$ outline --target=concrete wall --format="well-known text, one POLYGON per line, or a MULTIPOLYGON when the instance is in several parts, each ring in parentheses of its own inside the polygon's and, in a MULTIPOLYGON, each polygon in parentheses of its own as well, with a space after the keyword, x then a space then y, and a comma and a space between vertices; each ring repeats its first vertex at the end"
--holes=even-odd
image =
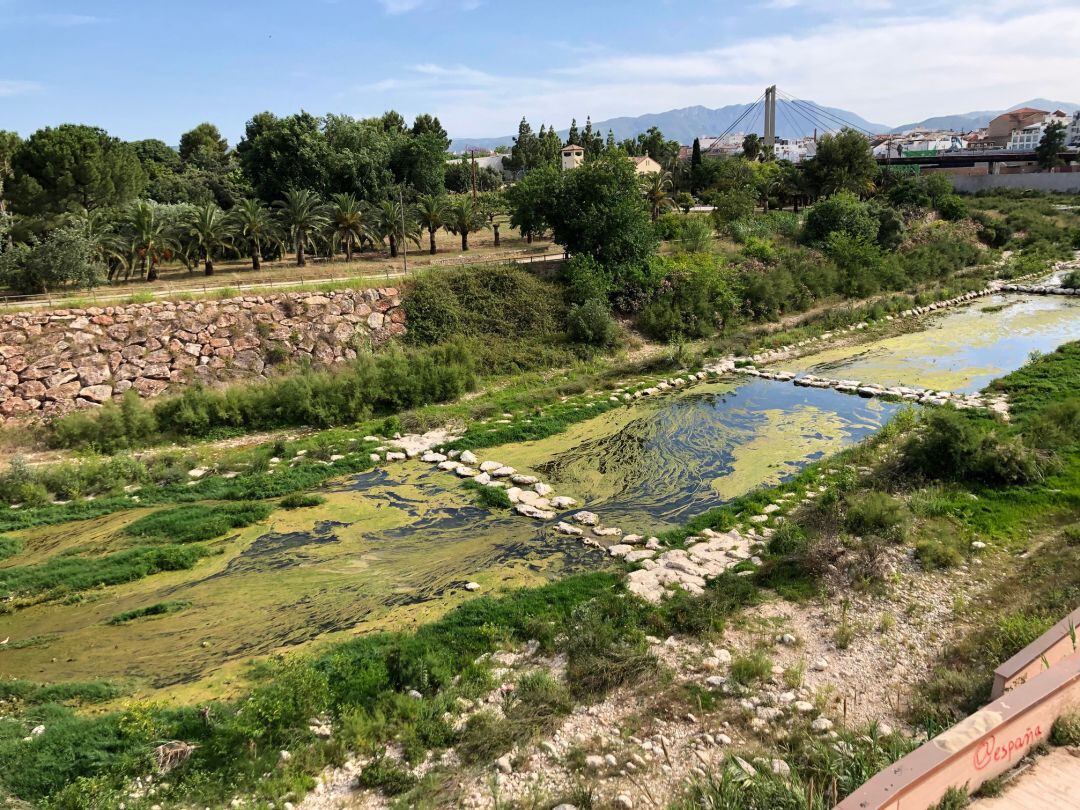
POLYGON ((382 289, 346 290, 323 293, 298 292, 215 300, 182 301, 7 314, 0 316, 0 423, 25 416, 52 416, 78 408, 97 406, 132 390, 148 398, 196 381, 214 384, 273 375, 279 365, 300 360, 322 367, 355 359, 357 345, 377 344, 406 331, 397 288, 382 289))
POLYGON ((994 189, 1026 189, 1062 193, 1080 193, 1080 172, 1051 173, 1039 172, 1040 173, 1007 174, 972 176, 953 176, 953 186, 956 191, 962 193, 974 193, 994 189))

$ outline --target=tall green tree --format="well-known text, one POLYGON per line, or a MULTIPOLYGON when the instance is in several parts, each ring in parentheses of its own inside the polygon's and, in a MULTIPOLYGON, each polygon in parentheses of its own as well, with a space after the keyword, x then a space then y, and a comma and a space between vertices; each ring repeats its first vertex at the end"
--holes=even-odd
POLYGON ((327 189, 333 157, 321 120, 306 112, 280 118, 269 112, 256 114, 247 124, 244 137, 237 146, 236 151, 242 171, 258 197, 268 204, 281 200, 287 191, 301 189, 322 193, 327 189))
POLYGON ((469 246, 468 240, 469 234, 487 228, 487 216, 478 204, 468 195, 459 195, 451 201, 447 207, 445 227, 453 233, 460 236, 462 251, 469 251, 469 246))
POLYGON ((536 167, 538 155, 538 138, 524 116, 519 124, 518 133, 514 140, 510 155, 503 159, 503 166, 508 171, 518 174, 528 171, 536 167))
POLYGON ((814 196, 830 195, 842 191, 847 191, 860 196, 866 196, 872 192, 878 169, 867 138, 861 133, 851 128, 845 128, 836 134, 828 134, 819 139, 815 156, 804 164, 808 187, 814 196))
POLYGON ((138 196, 146 185, 146 175, 133 148, 98 128, 64 123, 57 127, 47 127, 34 133, 17 148, 12 161, 15 178, 10 190, 13 207, 17 212, 30 216, 49 216, 102 207, 122 206, 138 196))
POLYGON ((260 201, 254 198, 244 198, 229 212, 237 237, 247 245, 252 263, 252 270, 258 272, 261 268, 263 246, 282 243, 282 231, 270 210, 260 201))
POLYGON ((762 142, 760 137, 755 133, 747 133, 744 137, 742 143, 742 152, 745 159, 752 161, 756 161, 761 157, 762 149, 762 142))
POLYGON ((216 125, 205 121, 186 133, 181 135, 179 146, 179 157, 186 164, 193 164, 202 168, 220 167, 227 161, 228 142, 221 134, 216 125))
POLYGON ((327 222, 322 202, 318 195, 309 189, 295 188, 285 192, 282 199, 274 203, 281 223, 291 240, 296 253, 296 264, 301 267, 306 265, 306 250, 313 237, 327 222))
POLYGON ((435 236, 438 230, 446 225, 448 214, 448 204, 445 196, 437 194, 422 195, 417 199, 416 210, 417 218, 421 226, 429 232, 429 253, 434 256, 437 252, 435 236))
POLYGON ((352 194, 341 193, 332 195, 328 211, 333 240, 338 244, 344 244, 347 262, 352 263, 355 245, 368 238, 369 232, 368 217, 363 203, 352 194))
POLYGON ((1039 166, 1046 170, 1051 170, 1063 164, 1060 154, 1065 149, 1067 132, 1064 124, 1058 120, 1047 125, 1036 149, 1036 155, 1039 166))
POLYGON ((440 144, 443 152, 449 149, 451 142, 447 132, 441 124, 438 118, 428 114, 422 114, 415 117, 411 132, 414 137, 431 136, 435 137, 440 144))
POLYGON ((602 155, 559 177, 556 193, 547 195, 543 207, 543 219, 551 226, 556 241, 573 254, 580 253, 589 255, 612 274, 640 273, 649 257, 655 252, 658 242, 633 164, 623 156, 616 153, 611 155, 602 155))
POLYGON ((576 118, 573 118, 570 126, 565 146, 576 145, 581 146, 581 135, 577 123, 576 118))
POLYGON ((193 208, 183 222, 186 234, 192 238, 202 254, 205 275, 210 276, 215 273, 214 258, 226 249, 232 247, 233 222, 220 207, 213 203, 193 208))
POLYGON ((5 186, 13 176, 13 161, 15 153, 21 143, 21 139, 16 132, 0 130, 0 239, 9 245, 11 244, 11 229, 5 193, 5 186))
POLYGON ((530 245, 535 237, 543 233, 549 226, 546 214, 550 206, 550 201, 557 195, 560 182, 560 170, 554 166, 545 166, 525 175, 522 179, 507 188, 504 194, 509 212, 511 227, 517 228, 530 245))

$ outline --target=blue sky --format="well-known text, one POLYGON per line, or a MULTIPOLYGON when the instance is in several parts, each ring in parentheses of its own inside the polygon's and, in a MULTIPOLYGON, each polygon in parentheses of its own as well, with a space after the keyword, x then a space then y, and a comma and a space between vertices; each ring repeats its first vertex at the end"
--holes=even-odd
POLYGON ((775 83, 785 92, 854 111, 873 121, 894 125, 934 115, 1004 107, 1036 96, 1080 102, 1080 1, 960 0, 943 4, 914 0, 744 0, 668 0, 572 3, 471 0, 187 0, 167 4, 156 0, 0 0, 0 127, 28 134, 38 127, 72 121, 99 125, 125 139, 156 137, 176 144, 180 133, 206 119, 215 122, 232 143, 242 135, 244 122, 258 110, 373 115, 394 107, 408 117, 427 111, 438 114, 453 137, 494 136, 512 132, 521 116, 565 127, 572 116, 597 120, 698 104, 713 107, 754 100, 766 84, 775 83))

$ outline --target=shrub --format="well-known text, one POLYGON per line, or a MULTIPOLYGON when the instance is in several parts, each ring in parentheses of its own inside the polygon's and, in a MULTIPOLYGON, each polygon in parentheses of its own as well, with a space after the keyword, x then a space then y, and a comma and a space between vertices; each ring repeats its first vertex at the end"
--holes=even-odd
POLYGON ((95 411, 77 411, 58 420, 53 425, 50 439, 53 446, 73 448, 86 448, 109 454, 144 444, 156 434, 158 428, 154 414, 133 390, 129 390, 118 404, 111 401, 95 411))
POLYGON ((807 244, 820 246, 825 244, 832 233, 841 233, 854 240, 866 243, 872 243, 877 239, 879 225, 869 206, 858 199, 855 195, 848 192, 841 192, 825 199, 811 207, 807 213, 801 238, 807 244))
POLYGON ((315 507, 324 504, 326 500, 323 496, 312 493, 295 493, 285 497, 279 501, 278 505, 282 508, 290 510, 294 509, 315 507))
POLYGON ((1058 717, 1053 724, 1050 737, 1051 744, 1057 746, 1080 746, 1080 713, 1072 712, 1058 717))
POLYGON ((902 502, 882 492, 873 491, 847 497, 843 527, 854 535, 877 535, 891 541, 897 542, 903 539, 908 521, 907 512, 902 502))
POLYGON ((772 243, 767 239, 754 236, 750 236, 746 241, 742 250, 743 255, 751 259, 755 259, 766 264, 771 264, 775 262, 777 257, 777 252, 772 243))
POLYGON ((22 543, 18 539, 2 536, 0 536, 0 560, 11 557, 19 553, 22 549, 22 543))
POLYGON ((1071 270, 1062 280, 1061 285, 1069 289, 1080 289, 1080 270, 1071 270))
POLYGON ((916 556, 925 567, 932 569, 943 569, 955 567, 961 564, 964 559, 961 541, 958 537, 939 537, 922 538, 916 542, 916 556))
POLYGON ((567 331, 570 339, 576 343, 602 348, 610 348, 618 343, 619 330, 606 302, 598 298, 592 298, 581 304, 572 305, 567 316, 567 331))
POLYGON ((357 779, 358 785, 363 788, 377 790, 388 796, 394 796, 405 792, 412 788, 417 782, 416 778, 409 769, 400 764, 381 755, 376 757, 365 766, 357 779))
POLYGON ((716 257, 702 254, 654 260, 655 265, 666 269, 665 282, 652 301, 643 308, 638 319, 638 326, 647 334, 657 339, 668 340, 679 336, 691 338, 705 337, 713 333, 717 327, 722 329, 734 314, 738 303, 733 275, 716 257))
POLYGON ((936 204, 937 209, 942 218, 948 221, 958 221, 966 218, 968 213, 967 207, 961 199, 955 194, 947 194, 939 199, 936 204))
POLYGON ((505 489, 480 484, 474 481, 466 481, 463 486, 472 493, 475 501, 479 506, 491 509, 508 509, 512 507, 512 503, 505 489))
POLYGON ((575 698, 585 698, 602 694, 613 688, 633 683, 657 670, 657 660, 648 650, 643 634, 634 625, 634 617, 626 600, 608 599, 594 600, 575 609, 568 629, 566 645, 567 662, 566 679, 575 698))
POLYGON ((712 251, 714 243, 714 230, 708 219, 702 216, 694 215, 688 215, 682 221, 679 235, 680 241, 680 248, 684 251, 690 253, 702 253, 712 251))
POLYGON ((797 555, 803 552, 807 545, 807 536, 798 524, 789 520, 781 524, 775 531, 768 545, 769 553, 777 556, 792 555, 797 555))

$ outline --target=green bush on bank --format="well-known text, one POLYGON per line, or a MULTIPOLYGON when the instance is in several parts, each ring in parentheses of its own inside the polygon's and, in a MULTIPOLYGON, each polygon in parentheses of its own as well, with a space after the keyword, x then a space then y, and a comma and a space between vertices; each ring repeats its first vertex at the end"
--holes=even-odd
POLYGON ((272 510, 272 504, 253 502, 214 505, 194 504, 158 511, 142 517, 124 527, 124 533, 143 540, 182 544, 209 540, 225 534, 231 530, 245 527, 268 517, 272 510))
POLYGON ((462 344, 454 342, 425 349, 404 350, 391 348, 375 356, 362 356, 347 367, 333 372, 306 372, 253 384, 212 390, 196 385, 178 395, 146 404, 133 396, 93 411, 80 411, 57 420, 49 437, 53 447, 90 448, 109 453, 170 437, 201 437, 223 428, 251 431, 298 426, 325 427, 358 422, 376 415, 393 413, 432 402, 449 401, 474 387, 473 358, 462 344))

